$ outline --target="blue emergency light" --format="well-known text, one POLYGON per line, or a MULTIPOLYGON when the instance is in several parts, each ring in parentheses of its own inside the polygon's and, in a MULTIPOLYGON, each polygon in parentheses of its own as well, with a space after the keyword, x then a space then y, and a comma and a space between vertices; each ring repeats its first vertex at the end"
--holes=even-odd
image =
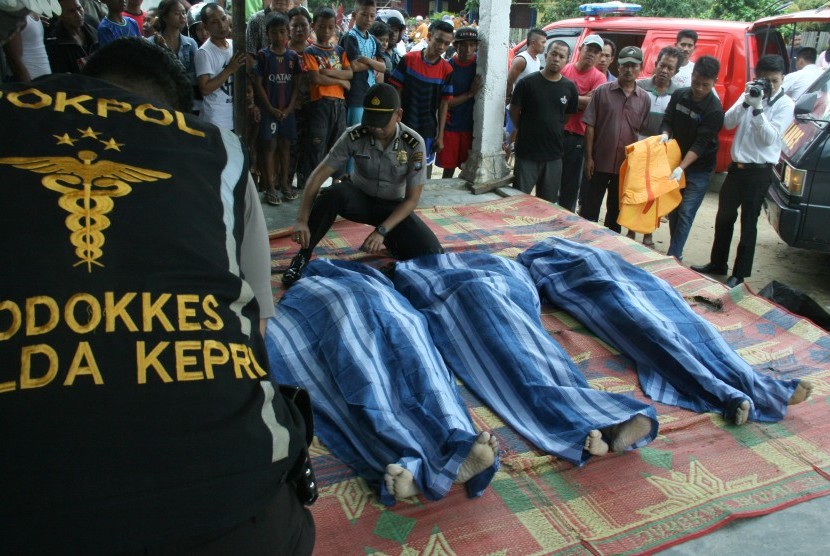
POLYGON ((642 9, 641 5, 616 1, 609 1, 611 2, 583 4, 579 6, 579 11, 586 16, 615 15, 630 15, 638 13, 642 9))

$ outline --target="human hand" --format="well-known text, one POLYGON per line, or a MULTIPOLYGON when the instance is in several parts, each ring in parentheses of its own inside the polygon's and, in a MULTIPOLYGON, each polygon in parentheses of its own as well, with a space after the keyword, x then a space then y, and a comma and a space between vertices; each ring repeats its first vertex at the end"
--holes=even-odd
POLYGON ((679 181, 683 175, 683 169, 680 167, 676 167, 670 176, 670 179, 674 181, 679 181))
POLYGON ((296 222, 293 228, 292 235, 292 240, 297 243, 303 248, 307 248, 309 244, 310 238, 310 230, 307 223, 296 222))
POLYGON ((476 74, 469 90, 470 95, 475 96, 481 89, 483 85, 483 80, 481 74, 476 74))
POLYGON ((437 153, 441 151, 443 149, 444 145, 443 137, 443 133, 440 133, 435 139, 433 143, 433 152, 437 153))
POLYGON ((659 137, 658 144, 664 144, 668 142, 669 141, 669 137, 667 133, 662 133, 659 137))
POLYGON ((748 93, 745 93, 744 98, 744 102, 754 109, 758 109, 761 108, 762 100, 762 96, 752 96, 748 93))
POLYGON ((384 237, 380 235, 377 231, 371 232, 364 241, 360 249, 362 251, 371 254, 375 253, 380 251, 383 246, 384 237))
POLYGON ((591 179, 593 175, 595 168, 595 163, 592 157, 586 157, 585 162, 585 175, 587 179, 591 179))
POLYGON ((227 67, 232 73, 236 73, 239 69, 245 65, 246 61, 246 55, 243 51, 234 55, 228 63, 227 67))

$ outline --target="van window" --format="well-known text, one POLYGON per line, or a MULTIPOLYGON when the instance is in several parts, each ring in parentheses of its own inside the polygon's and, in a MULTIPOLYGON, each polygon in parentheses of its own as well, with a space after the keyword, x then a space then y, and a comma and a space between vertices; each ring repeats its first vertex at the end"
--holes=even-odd
POLYGON ((749 77, 754 79, 754 68, 758 60, 765 55, 780 55, 785 61, 785 71, 789 71, 789 57, 787 53, 786 45, 783 37, 777 28, 763 28, 752 32, 748 32, 748 37, 754 37, 754 39, 750 38, 749 44, 755 46, 750 48, 750 54, 748 62, 749 77))

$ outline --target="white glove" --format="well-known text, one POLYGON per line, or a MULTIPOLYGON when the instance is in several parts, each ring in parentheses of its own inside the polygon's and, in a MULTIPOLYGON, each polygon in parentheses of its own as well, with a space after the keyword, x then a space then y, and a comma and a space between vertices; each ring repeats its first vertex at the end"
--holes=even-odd
POLYGON ((674 169, 670 176, 670 179, 675 181, 679 181, 683 175, 683 170, 680 166, 674 169))
POLYGON ((753 109, 757 109, 761 108, 762 102, 762 96, 750 96, 749 93, 745 93, 744 97, 744 101, 753 109))
POLYGON ((663 144, 668 142, 669 141, 669 137, 667 133, 662 133, 658 141, 658 144, 663 144))

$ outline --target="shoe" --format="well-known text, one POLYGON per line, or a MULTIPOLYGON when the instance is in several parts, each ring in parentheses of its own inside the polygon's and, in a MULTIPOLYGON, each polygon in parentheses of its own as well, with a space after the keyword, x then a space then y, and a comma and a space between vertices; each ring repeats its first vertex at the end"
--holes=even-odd
POLYGON ((730 276, 726 282, 726 286, 731 289, 739 285, 744 282, 744 279, 739 277, 734 276, 730 276))
POLYGON ((650 248, 654 248, 655 244, 653 240, 652 234, 645 234, 642 241, 643 245, 650 248))
POLYGON ((283 197, 286 201, 290 201, 295 200, 298 198, 298 193, 292 188, 286 188, 288 189, 283 189, 282 192, 283 197))
POLYGON ((704 274, 725 275, 727 272, 727 267, 722 267, 716 266, 711 263, 708 263, 704 265, 692 265, 690 268, 695 271, 704 274))
POLYGON ((309 257, 299 252, 292 260, 288 268, 282 276, 282 283, 288 288, 301 278, 303 272, 309 263, 309 257))
POLYGON ((273 206, 277 206, 281 204, 281 200, 275 191, 267 191, 265 194, 265 199, 266 203, 273 206))

